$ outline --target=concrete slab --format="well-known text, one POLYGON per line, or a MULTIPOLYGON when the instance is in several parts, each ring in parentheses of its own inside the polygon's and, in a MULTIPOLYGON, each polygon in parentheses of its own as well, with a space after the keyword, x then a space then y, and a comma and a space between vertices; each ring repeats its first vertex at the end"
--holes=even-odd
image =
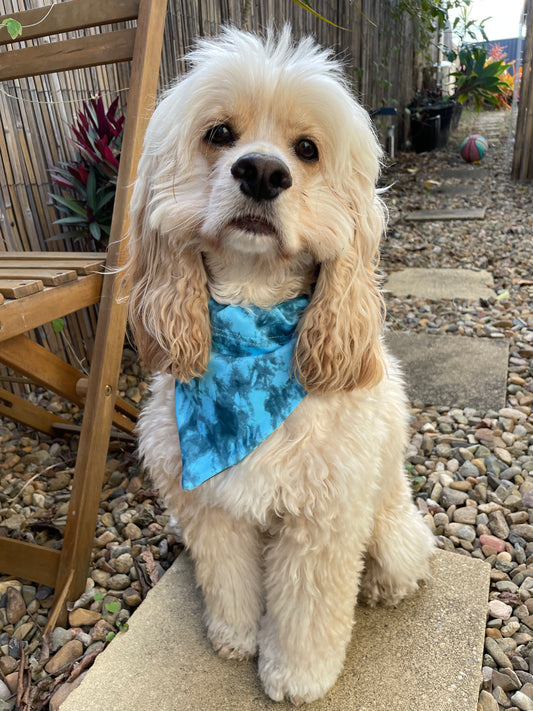
POLYGON ((481 410, 498 409, 505 407, 509 345, 508 339, 493 340, 460 336, 419 334, 388 332, 386 336, 386 342, 391 352, 401 361, 407 384, 407 391, 411 402, 418 400, 427 405, 458 407, 470 407, 481 410))
POLYGON ((391 273, 384 284, 384 289, 398 296, 413 296, 436 300, 445 299, 464 299, 475 300, 495 296, 493 289, 493 277, 490 272, 483 270, 476 271, 467 269, 441 268, 408 268, 391 273))
POLYGON ((452 185, 445 184, 435 189, 435 192, 440 194, 447 195, 464 197, 465 196, 479 193, 480 189, 478 185, 474 182, 461 182, 463 183, 452 185))
POLYGON ((439 179, 453 178, 465 180, 478 180, 485 179, 489 174, 488 169, 478 166, 480 165, 463 165, 460 167, 444 169, 439 172, 439 179))
POLYGON ((447 209, 439 210, 435 209, 429 210, 416 210, 406 214, 403 219, 407 221, 439 221, 484 219, 486 211, 485 207, 481 208, 457 209, 447 209))
MULTIPOLYGON (((490 567, 482 561, 440 551, 434 558, 432 579, 411 599, 392 609, 358 607, 356 614, 356 623, 344 670, 335 687, 326 698, 306 707, 315 711, 435 711, 476 711, 481 672, 490 567)), ((129 631, 120 634, 100 656, 81 684, 60 707, 62 711, 281 711, 295 708, 291 704, 271 702, 264 694, 257 676, 255 662, 223 661, 215 655, 206 639, 202 617, 202 600, 196 588, 190 559, 182 554, 131 618, 129 631)))

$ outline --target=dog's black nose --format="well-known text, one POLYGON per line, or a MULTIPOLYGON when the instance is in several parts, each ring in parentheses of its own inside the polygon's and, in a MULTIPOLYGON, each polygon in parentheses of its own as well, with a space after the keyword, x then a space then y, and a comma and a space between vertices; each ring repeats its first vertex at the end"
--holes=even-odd
POLYGON ((283 161, 275 157, 259 153, 249 153, 236 160, 231 168, 232 175, 239 181, 242 192, 256 200, 271 200, 292 185, 292 178, 288 167, 283 161))

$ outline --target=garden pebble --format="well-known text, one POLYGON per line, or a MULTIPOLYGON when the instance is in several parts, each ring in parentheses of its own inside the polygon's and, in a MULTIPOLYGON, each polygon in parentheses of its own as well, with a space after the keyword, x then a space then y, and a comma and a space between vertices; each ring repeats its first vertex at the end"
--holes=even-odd
POLYGON ((73 639, 60 648, 52 658, 48 662, 45 667, 45 670, 50 674, 55 674, 58 670, 72 662, 82 655, 83 651, 83 644, 78 640, 73 639))
POLYGON ((533 711, 533 698, 532 698, 521 691, 516 691, 511 697, 511 702, 516 706, 523 711, 533 711))
POLYGON ((7 598, 6 611, 7 622, 11 624, 17 623, 26 613, 26 605, 21 592, 16 587, 8 587, 6 593, 7 598))

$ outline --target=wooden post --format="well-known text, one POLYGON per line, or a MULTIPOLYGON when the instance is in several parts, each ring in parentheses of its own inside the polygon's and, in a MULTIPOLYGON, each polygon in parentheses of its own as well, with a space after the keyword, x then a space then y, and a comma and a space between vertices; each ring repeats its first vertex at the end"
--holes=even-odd
POLYGON ((527 24, 527 30, 524 48, 524 57, 522 65, 522 77, 520 89, 520 98, 513 155, 512 178, 518 180, 533 179, 533 0, 527 0, 526 6, 527 24))
MULTIPOLYGON (((61 624, 66 617, 65 600, 75 600, 85 588, 103 480, 126 324, 129 289, 128 274, 118 269, 105 276, 93 358, 68 515, 55 592, 56 596, 55 607, 60 606, 61 610, 53 609, 61 624), (69 590, 66 596, 61 594, 66 586, 69 590)), ((128 232, 128 207, 142 146, 145 126, 156 98, 157 86, 157 72, 152 69, 159 66, 166 6, 166 0, 144 0, 139 17, 136 42, 149 43, 151 51, 143 56, 144 66, 133 61, 127 109, 131 118, 134 113, 141 118, 136 122, 127 120, 114 209, 107 264, 113 269, 123 267, 126 259, 126 239, 128 232)))

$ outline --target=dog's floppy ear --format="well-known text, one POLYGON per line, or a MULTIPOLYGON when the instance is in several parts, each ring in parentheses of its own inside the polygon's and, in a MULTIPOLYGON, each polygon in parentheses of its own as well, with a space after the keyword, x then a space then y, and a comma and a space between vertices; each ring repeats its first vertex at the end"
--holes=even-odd
POLYGON ((353 242, 343 254, 329 261, 322 262, 313 296, 299 323, 294 362, 296 376, 308 392, 332 392, 376 385, 384 374, 384 364, 380 333, 383 321, 383 302, 379 291, 376 270, 378 257, 377 248, 383 225, 381 207, 376 197, 372 211, 374 215, 365 228, 356 233, 353 242), (369 230, 367 239, 364 233, 369 230))
POLYGON ((201 255, 192 245, 183 244, 177 235, 168 234, 162 235, 157 228, 151 227, 150 210, 153 195, 150 175, 152 158, 145 157, 141 162, 132 200, 131 217, 130 258, 131 289, 129 309, 130 324, 139 353, 148 366, 154 371, 169 372, 182 382, 204 374, 209 359, 211 338, 206 275, 201 255))

